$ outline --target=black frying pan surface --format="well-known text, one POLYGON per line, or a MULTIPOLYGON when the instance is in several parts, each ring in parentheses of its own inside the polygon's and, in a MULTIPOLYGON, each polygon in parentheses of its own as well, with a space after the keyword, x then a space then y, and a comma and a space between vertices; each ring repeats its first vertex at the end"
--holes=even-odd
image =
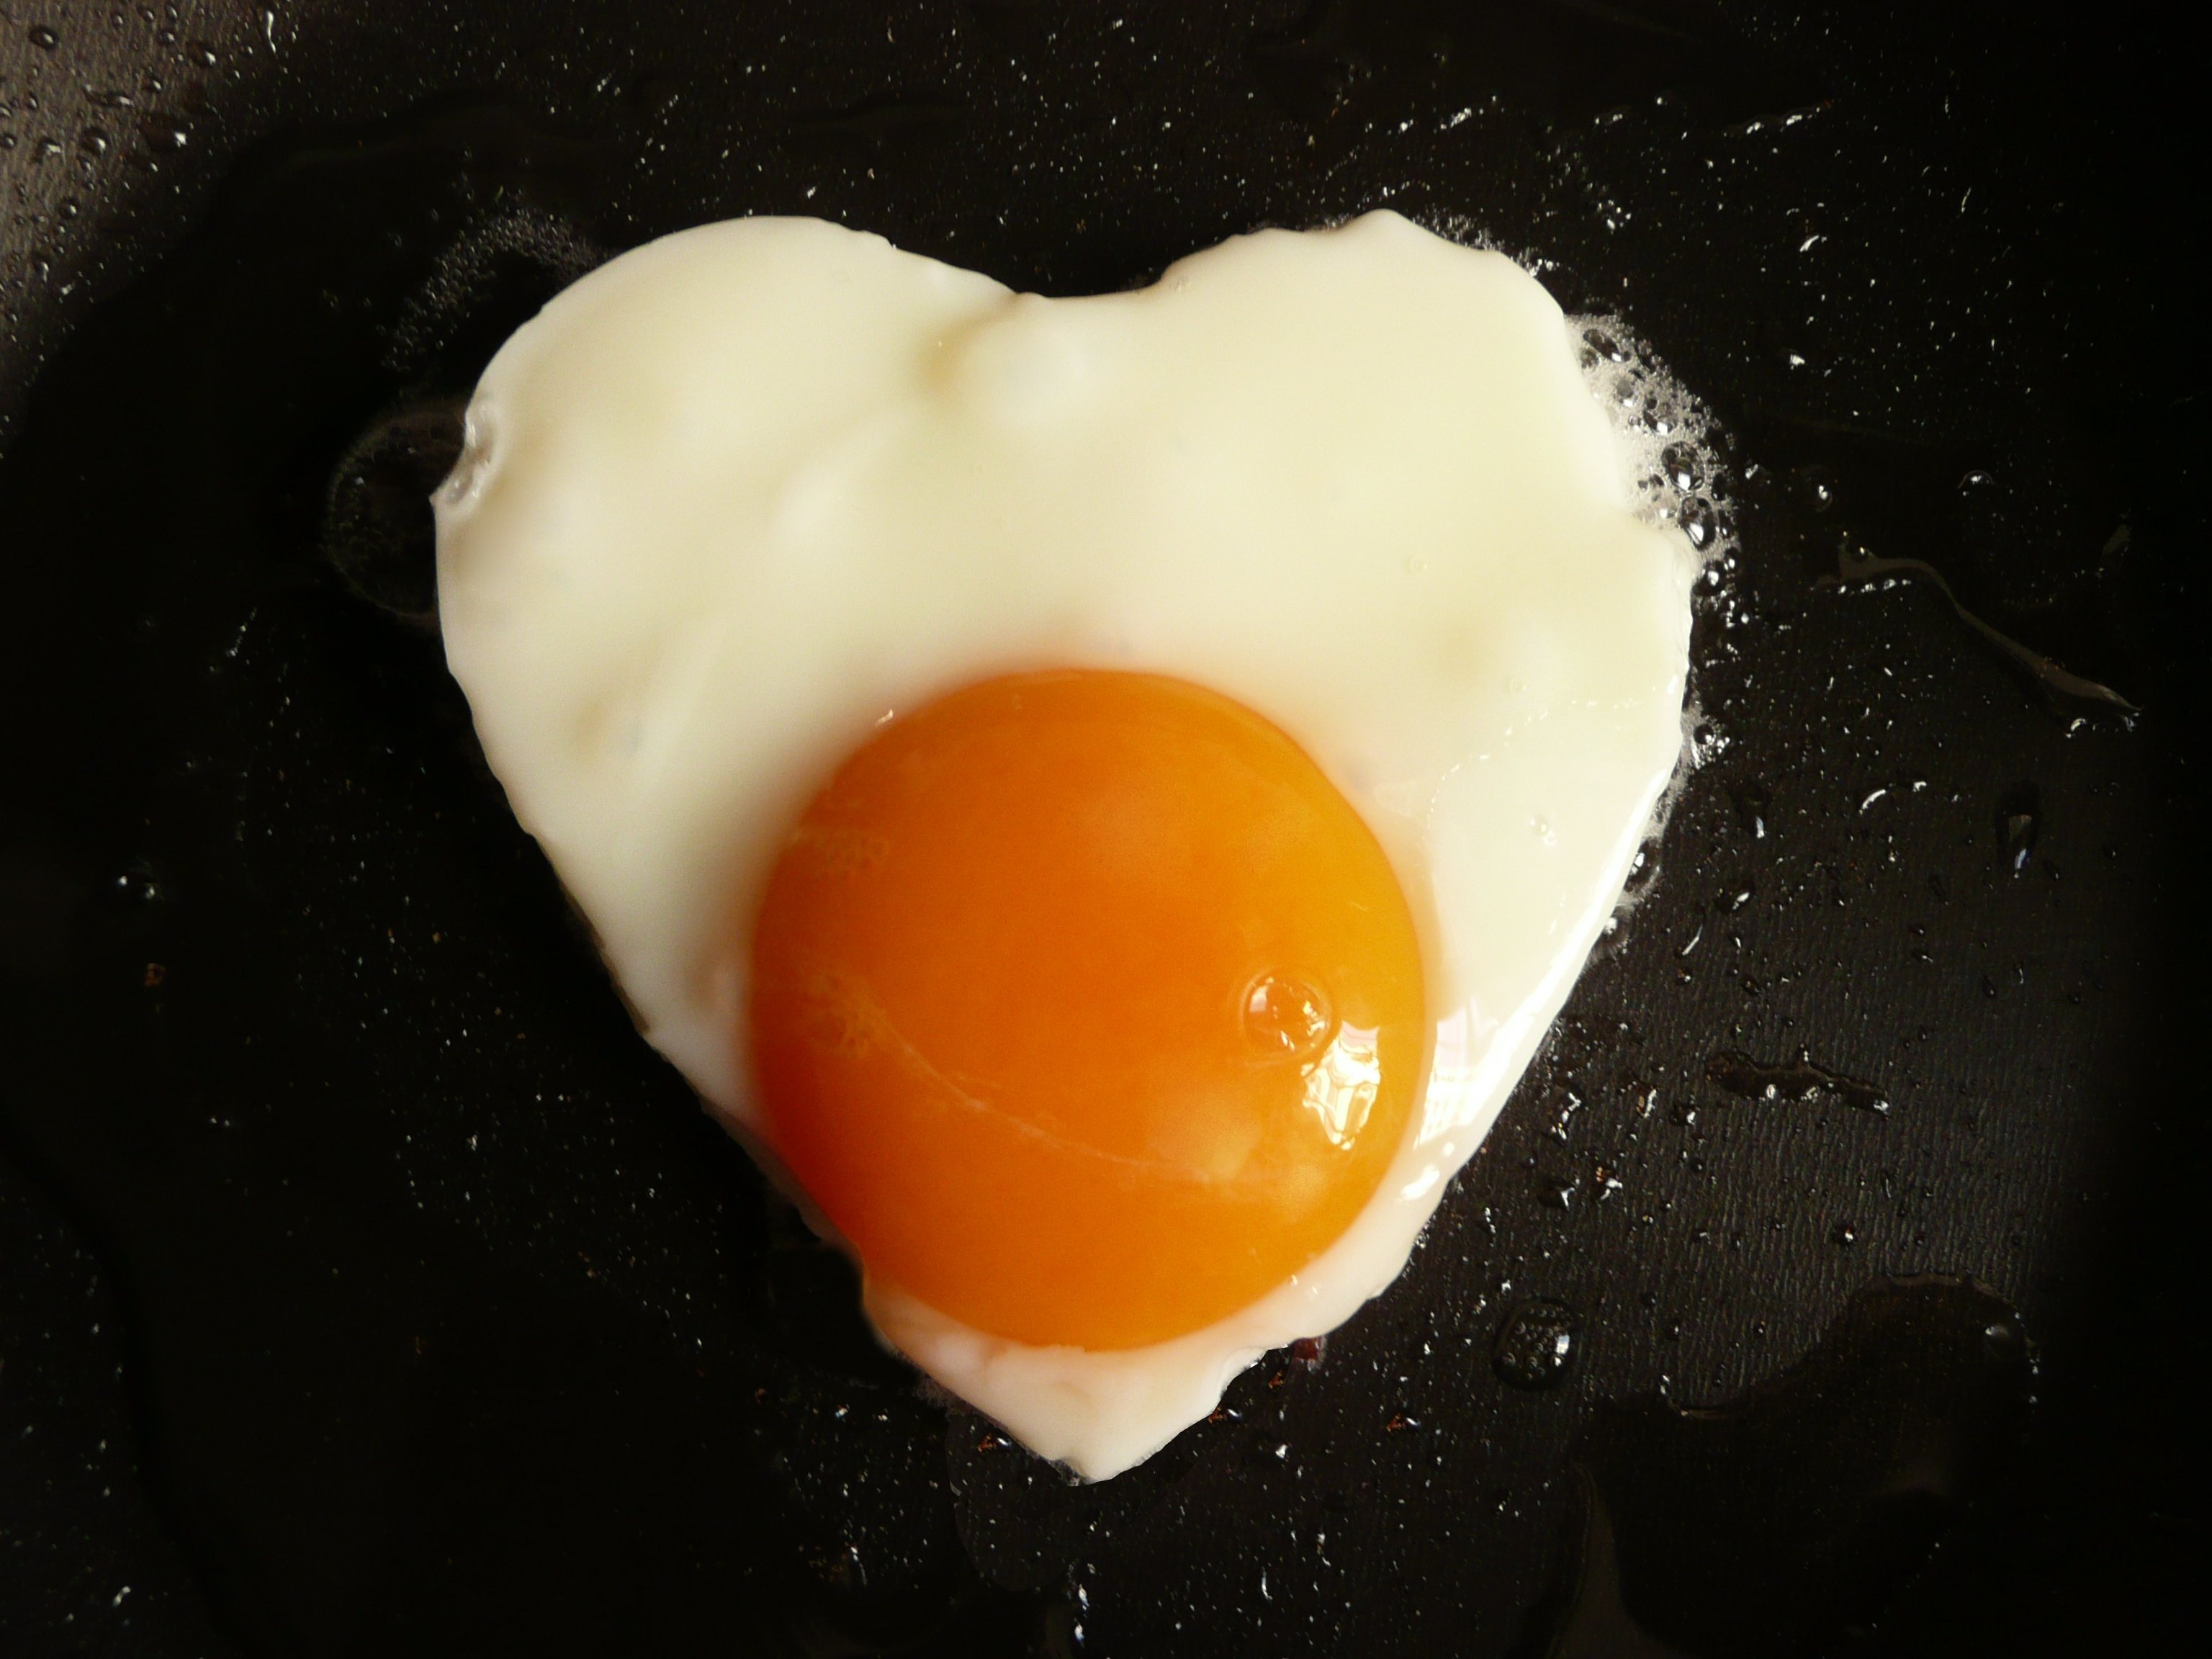
POLYGON ((2045 18, 2000 6, 1501 3, 1284 6, 310 4, 122 10, 0 9, 7 434, 0 496, 0 1650, 10 1654, 1859 1655, 2124 1651, 2184 1619, 2201 1572, 2200 975, 2192 975, 2205 425, 2202 192, 2183 168, 2197 51, 2124 7, 2045 18), (1051 294, 1123 287, 1229 234, 1388 204, 1532 259, 1570 309, 1618 313, 1711 407, 1732 447, 1698 490, 1740 552, 1699 616, 1698 767, 1626 916, 1400 1283, 1313 1354, 1272 1356, 1151 1463, 1103 1486, 1072 1486, 872 1346, 845 1264, 816 1243, 640 1041, 484 768, 431 629, 421 495, 451 452, 453 406, 505 332, 592 262, 654 234, 733 213, 819 213, 1051 294), (2038 683, 1953 606, 2139 705, 2139 719, 2038 683))

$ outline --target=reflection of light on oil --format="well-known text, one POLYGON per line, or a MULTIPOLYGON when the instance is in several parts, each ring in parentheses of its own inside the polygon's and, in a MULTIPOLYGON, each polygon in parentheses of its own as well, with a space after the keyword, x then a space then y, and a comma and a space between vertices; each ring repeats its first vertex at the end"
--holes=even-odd
POLYGON ((1316 1116, 1333 1146, 1347 1148, 1364 1126, 1378 1091, 1381 1070, 1375 1030, 1342 1026, 1325 1052, 1305 1071, 1304 1105, 1316 1116))

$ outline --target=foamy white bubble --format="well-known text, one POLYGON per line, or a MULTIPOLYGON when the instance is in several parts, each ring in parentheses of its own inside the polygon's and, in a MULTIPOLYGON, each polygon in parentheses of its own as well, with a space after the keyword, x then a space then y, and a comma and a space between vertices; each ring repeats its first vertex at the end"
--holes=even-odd
MULTIPOLYGON (((1707 597, 1722 596, 1736 565, 1737 542, 1729 503, 1734 485, 1713 416, 1623 318, 1613 314, 1571 315, 1567 321, 1592 395, 1609 415, 1639 516, 1657 526, 1677 528, 1689 553, 1703 565, 1698 589, 1707 597)), ((1644 848, 1601 941, 1601 951, 1618 938, 1620 927, 1656 886, 1656 865, 1667 824, 1692 773, 1725 748, 1728 739, 1707 717, 1698 694, 1693 653, 1692 677, 1682 710, 1683 755, 1674 775, 1655 804, 1644 848)))
POLYGON ((1594 395, 1609 414, 1622 451, 1624 471, 1634 485, 1640 514, 1655 525, 1676 526, 1708 568, 1707 586, 1718 586, 1715 575, 1733 568, 1735 534, 1724 505, 1731 491, 1717 428, 1706 407, 1680 383, 1624 319, 1613 314, 1570 317, 1578 357, 1594 395))

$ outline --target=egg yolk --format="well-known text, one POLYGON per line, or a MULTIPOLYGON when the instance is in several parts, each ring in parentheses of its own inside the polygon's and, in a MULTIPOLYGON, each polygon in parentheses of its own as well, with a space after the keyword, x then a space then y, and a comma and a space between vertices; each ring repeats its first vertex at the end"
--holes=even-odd
POLYGON ((1285 733, 1237 702, 1158 675, 1088 671, 1018 675, 974 684, 886 726, 849 757, 805 811, 775 866, 752 934, 749 1036, 769 1140, 793 1175, 871 1271, 973 1328, 1026 1343, 1114 1350, 1153 1343, 1211 1324, 1279 1285, 1340 1236, 1374 1192, 1401 1139, 1426 1066, 1428 1031, 1415 926, 1383 850, 1354 810, 1285 733))

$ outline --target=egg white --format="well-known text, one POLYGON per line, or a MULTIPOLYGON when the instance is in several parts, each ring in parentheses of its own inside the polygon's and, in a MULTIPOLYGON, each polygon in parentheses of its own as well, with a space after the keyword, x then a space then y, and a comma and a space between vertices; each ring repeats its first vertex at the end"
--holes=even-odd
POLYGON ((1240 1313, 1171 1341, 1127 1352, 1029 1346, 970 1329, 869 1275, 866 1311, 887 1341, 1038 1453, 1091 1479, 1127 1468, 1212 1408, 1227 1381, 1265 1351, 1331 1329, 1396 1277, 1449 1176, 1477 1147, 1569 990, 1611 909, 1680 753, 1694 556, 1632 513, 1614 434, 1583 382, 1561 310, 1528 273, 1380 211, 1325 232, 1260 232, 1182 260, 1141 292, 1047 301, 819 221, 758 218, 709 225, 639 247, 576 283, 506 343, 475 392, 462 459, 435 499, 446 650, 507 798, 590 921, 644 1034, 759 1153, 742 1039, 748 921, 788 825, 844 756, 882 721, 988 674, 1065 665, 1145 669, 1196 680, 1246 703, 1295 736, 1368 820, 1392 860, 1419 924, 1437 1038, 1425 1099, 1383 1183, 1350 1230, 1305 1269, 1240 1313))

